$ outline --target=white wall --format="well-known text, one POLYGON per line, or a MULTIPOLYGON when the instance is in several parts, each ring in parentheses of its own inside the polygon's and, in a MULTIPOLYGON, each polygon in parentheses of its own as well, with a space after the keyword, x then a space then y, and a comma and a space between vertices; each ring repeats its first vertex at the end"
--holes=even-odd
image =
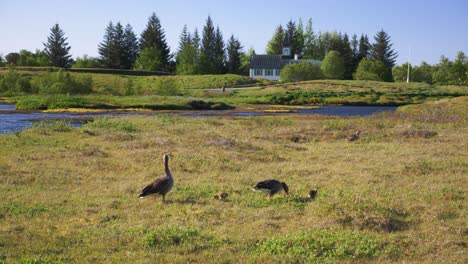
POLYGON ((276 76, 274 75, 270 76, 266 76, 265 73, 265 69, 262 70, 262 75, 256 75, 254 74, 255 70, 254 69, 250 69, 250 78, 257 79, 265 79, 273 81, 278 81, 280 80, 280 76, 276 76))

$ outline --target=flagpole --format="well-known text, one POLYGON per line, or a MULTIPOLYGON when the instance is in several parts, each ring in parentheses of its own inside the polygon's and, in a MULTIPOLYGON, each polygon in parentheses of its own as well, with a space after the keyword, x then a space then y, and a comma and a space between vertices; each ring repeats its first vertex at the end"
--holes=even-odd
POLYGON ((410 73, 410 59, 411 51, 409 47, 409 53, 408 60, 407 65, 408 63, 407 72, 407 83, 409 83, 410 73))

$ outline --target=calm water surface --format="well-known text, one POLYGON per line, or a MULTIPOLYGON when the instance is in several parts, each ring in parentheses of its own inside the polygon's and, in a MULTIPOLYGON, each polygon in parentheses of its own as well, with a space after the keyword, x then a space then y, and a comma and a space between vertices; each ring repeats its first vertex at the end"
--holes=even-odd
MULTIPOLYGON (((78 127, 84 124, 83 118, 88 118, 108 116, 134 115, 138 115, 138 113, 102 113, 98 114, 86 113, 75 113, 71 114, 65 113, 29 113, 15 112, 7 113, 10 111, 15 111, 15 106, 11 104, 0 104, 0 134, 10 134, 15 132, 19 132, 31 126, 35 122, 46 119, 68 119, 72 126, 78 127)), ((196 117, 225 116, 253 116, 276 115, 285 115, 298 114, 309 115, 314 114, 344 116, 366 116, 382 112, 395 111, 397 107, 391 106, 327 106, 317 109, 301 109, 296 112, 290 113, 273 113, 251 112, 227 112, 220 110, 207 111, 202 113, 182 113, 181 116, 196 117)))

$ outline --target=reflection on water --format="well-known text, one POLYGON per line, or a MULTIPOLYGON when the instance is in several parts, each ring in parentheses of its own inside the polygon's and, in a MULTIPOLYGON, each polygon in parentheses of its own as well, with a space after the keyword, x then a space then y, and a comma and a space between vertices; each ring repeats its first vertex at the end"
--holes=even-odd
MULTIPOLYGON (((67 119, 73 126, 78 127, 84 124, 86 122, 82 118, 88 118, 108 116, 137 115, 139 113, 101 113, 97 114, 87 113, 72 113, 21 113, 23 112, 5 113, 16 109, 13 104, 0 104, 0 134, 10 134, 15 132, 24 130, 26 128, 31 127, 33 122, 45 119, 67 119)), ((350 116, 366 116, 381 112, 394 111, 398 107, 388 106, 326 106, 318 109, 301 109, 296 112, 286 113, 243 112, 228 112, 221 110, 213 110, 195 113, 182 113, 179 115, 190 117, 205 117, 228 116, 253 116, 301 114, 306 115, 316 114, 323 115, 350 116)))

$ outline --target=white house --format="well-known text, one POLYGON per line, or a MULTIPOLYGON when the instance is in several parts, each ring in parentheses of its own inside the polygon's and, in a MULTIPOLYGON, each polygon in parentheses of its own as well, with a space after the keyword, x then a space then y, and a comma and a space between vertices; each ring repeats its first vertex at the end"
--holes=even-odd
POLYGON ((250 72, 249 76, 254 79, 261 78, 276 81, 280 81, 280 72, 287 64, 298 63, 309 63, 320 64, 321 61, 310 59, 298 59, 297 54, 291 59, 291 43, 288 35, 287 34, 283 42, 282 55, 253 55, 251 60, 250 67, 250 72))

